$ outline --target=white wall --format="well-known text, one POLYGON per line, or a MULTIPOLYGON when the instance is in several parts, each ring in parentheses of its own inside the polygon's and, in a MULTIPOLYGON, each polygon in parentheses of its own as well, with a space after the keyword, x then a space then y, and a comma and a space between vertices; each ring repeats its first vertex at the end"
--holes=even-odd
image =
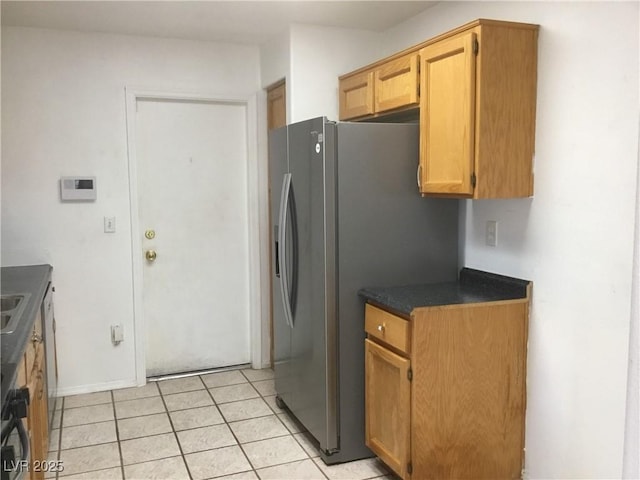
MULTIPOLYGON (((326 28, 308 25, 292 25, 287 31, 260 47, 261 85, 263 89, 284 78, 286 82, 287 108, 287 124, 319 116, 326 116, 332 120, 338 120, 337 76, 356 68, 360 63, 375 60, 377 42, 380 35, 365 31, 336 28, 326 28)), ((262 330, 268 333, 270 310, 268 282, 271 282, 268 261, 260 276, 267 288, 262 290, 263 314, 262 330)), ((264 334, 262 340, 263 365, 269 365, 270 339, 264 334)), ((268 174, 266 154, 261 156, 262 180, 261 184, 267 192, 268 174)), ((267 150, 266 128, 260 131, 259 143, 263 152, 267 150)), ((263 256, 268 257, 268 230, 263 229, 263 256)), ((263 219, 269 218, 265 202, 264 206, 263 219)))
POLYGON ((529 279, 534 282, 528 361, 528 397, 525 476, 529 478, 614 478, 622 475, 631 293, 631 275, 638 140, 638 4, 603 2, 442 2, 418 16, 364 42, 360 51, 345 38, 335 37, 333 29, 304 26, 292 26, 289 89, 289 121, 295 121, 319 115, 337 116, 337 81, 336 76, 475 19, 492 18, 540 24, 537 119, 535 196, 531 199, 465 202, 461 216, 464 263, 468 266, 529 279), (499 220, 499 246, 484 246, 484 228, 486 220, 499 220))
POLYGON ((286 79, 287 95, 287 124, 320 116, 325 116, 332 120, 338 120, 338 77, 343 74, 378 58, 381 34, 362 30, 324 27, 302 24, 292 24, 286 32, 260 47, 261 86, 265 88, 282 79, 286 79))
POLYGON ((291 57, 290 38, 290 31, 288 30, 267 43, 260 46, 260 64, 261 84, 262 88, 267 88, 271 85, 290 76, 291 57))
MULTIPOLYGON (((633 262, 631 316, 629 342, 629 362, 626 413, 624 458, 623 467, 623 479, 640 479, 640 167, 637 175, 638 183, 638 189, 636 194, 634 258, 633 262)), ((640 149, 637 154, 640 166, 640 149)))
POLYGON ((2 35, 2 266, 47 262, 54 266, 60 386, 63 394, 133 384, 135 377, 133 326, 132 263, 125 110, 125 85, 163 91, 236 95, 245 98, 259 90, 259 52, 257 47, 12 27, 3 27, 2 35), (59 201, 58 179, 62 175, 93 175, 97 176, 98 198, 95 203, 63 204, 59 201), (116 322, 124 324, 125 342, 116 347, 111 344, 109 326, 116 322), (116 216, 117 234, 103 234, 103 216, 116 216))
POLYGON ((61 380, 66 389, 97 383, 134 381, 133 341, 112 348, 107 328, 116 319, 125 324, 125 333, 132 333, 131 259, 123 85, 132 84, 153 88, 230 93, 251 93, 289 74, 289 122, 324 114, 337 119, 337 75, 479 17, 540 23, 536 156, 536 190, 533 199, 466 202, 464 242, 466 265, 534 280, 534 296, 530 327, 526 453, 527 478, 616 478, 622 474, 634 214, 638 139, 638 3, 599 2, 579 3, 471 2, 443 2, 382 35, 297 25, 273 46, 271 61, 252 47, 16 28, 2 28, 2 264, 49 262, 55 265, 61 380), (93 205, 60 205, 56 181, 63 174, 97 174, 100 199, 93 205), (500 221, 498 247, 484 247, 484 222, 489 219, 500 221), (102 216, 117 216, 118 234, 102 234, 102 216), (289 54, 277 53, 280 48, 290 49, 289 54))
POLYGON ((528 3, 442 2, 419 16, 387 32, 385 44, 388 54, 477 18, 492 18, 540 24, 535 175, 535 196, 531 199, 490 201, 466 201, 465 262, 467 266, 529 279, 534 283, 529 339, 526 450, 526 476, 530 478, 612 478, 621 477, 625 418, 635 199, 638 158, 638 3, 599 2, 571 3, 548 2, 528 3), (490 248, 484 244, 485 221, 499 221, 499 246, 490 248))
POLYGON ((288 103, 290 112, 289 122, 296 122, 324 115, 331 120, 338 120, 338 76, 339 76, 378 58, 380 35, 368 31, 337 28, 330 28, 307 25, 291 25, 291 75, 287 86, 289 98, 288 103))

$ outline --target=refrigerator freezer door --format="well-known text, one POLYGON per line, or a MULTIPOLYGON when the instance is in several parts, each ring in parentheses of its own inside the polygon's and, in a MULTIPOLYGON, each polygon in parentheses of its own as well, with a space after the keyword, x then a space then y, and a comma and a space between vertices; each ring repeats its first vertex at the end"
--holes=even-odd
POLYGON ((335 370, 337 361, 335 346, 335 253, 335 217, 335 159, 333 143, 328 145, 325 125, 333 129, 333 124, 326 124, 324 117, 289 125, 289 171, 291 175, 291 195, 295 206, 297 255, 296 270, 290 274, 296 276, 294 305, 291 334, 291 369, 293 400, 286 405, 319 442, 322 450, 329 452, 338 448, 337 415, 336 411, 337 399, 335 370))
POLYGON ((280 282, 281 274, 279 214, 280 210, 281 190, 284 175, 288 172, 287 133, 287 127, 270 131, 269 142, 269 173, 271 242, 271 271, 272 305, 273 339, 273 357, 276 389, 281 399, 288 404, 292 401, 293 390, 291 384, 291 330, 287 323, 285 315, 280 282))

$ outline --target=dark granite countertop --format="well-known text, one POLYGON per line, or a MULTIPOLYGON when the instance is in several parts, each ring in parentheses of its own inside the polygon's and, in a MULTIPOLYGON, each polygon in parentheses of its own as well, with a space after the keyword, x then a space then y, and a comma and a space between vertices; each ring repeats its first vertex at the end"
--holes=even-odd
POLYGON ((2 295, 28 293, 30 296, 13 333, 1 335, 1 349, 0 353, 2 367, 1 392, 3 404, 8 390, 15 380, 17 367, 32 332, 34 322, 51 278, 52 267, 48 265, 34 265, 32 266, 10 267, 1 267, 0 272, 0 288, 2 295))
POLYGON ((415 308, 459 304, 497 301, 526 298, 529 281, 495 274, 467 268, 463 268, 460 273, 458 281, 441 283, 411 285, 392 287, 369 287, 359 290, 359 295, 370 302, 408 317, 415 308))

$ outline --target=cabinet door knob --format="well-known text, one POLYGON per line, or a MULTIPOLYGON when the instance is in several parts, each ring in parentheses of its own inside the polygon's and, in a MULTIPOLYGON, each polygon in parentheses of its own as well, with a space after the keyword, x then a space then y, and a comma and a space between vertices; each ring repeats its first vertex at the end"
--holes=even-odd
POLYGON ((378 325, 377 330, 382 333, 384 333, 385 329, 385 326, 383 325, 378 325))
POLYGON ((33 333, 32 338, 32 342, 35 343, 40 343, 43 341, 43 337, 40 335, 36 333, 33 333))

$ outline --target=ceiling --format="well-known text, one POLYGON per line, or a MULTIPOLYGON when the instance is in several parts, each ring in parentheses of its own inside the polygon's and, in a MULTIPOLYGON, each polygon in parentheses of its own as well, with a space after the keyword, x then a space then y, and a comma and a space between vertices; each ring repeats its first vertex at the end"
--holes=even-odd
POLYGON ((22 26, 187 39, 252 44, 260 44, 285 31, 290 23, 297 23, 381 31, 393 26, 428 8, 438 2, 430 1, 248 1, 243 0, 227 1, 209 0, 189 1, 15 1, 1 0, 1 18, 3 26, 22 26))

